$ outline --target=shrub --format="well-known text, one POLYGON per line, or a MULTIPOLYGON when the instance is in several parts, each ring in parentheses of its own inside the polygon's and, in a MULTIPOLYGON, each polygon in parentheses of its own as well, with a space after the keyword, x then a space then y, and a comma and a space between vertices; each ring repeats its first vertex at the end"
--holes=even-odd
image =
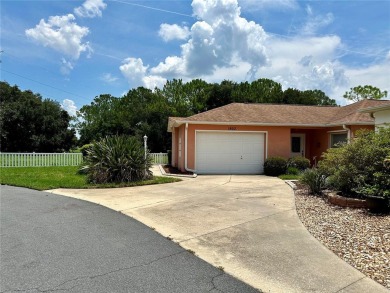
POLYGON ((338 148, 330 149, 323 155, 324 159, 318 164, 323 173, 329 175, 329 183, 332 187, 341 191, 347 196, 358 197, 375 196, 389 199, 390 171, 387 167, 387 163, 386 159, 390 152, 390 128, 381 128, 378 132, 370 131, 360 131, 350 144, 343 145, 338 148))
POLYGON ((310 168, 310 160, 304 157, 300 156, 296 156, 289 159, 287 165, 289 166, 287 167, 292 167, 296 168, 301 171, 306 170, 304 169, 310 168))
POLYGON ((302 174, 302 176, 300 180, 303 184, 305 184, 309 187, 310 193, 318 195, 322 194, 322 189, 325 187, 326 183, 326 175, 322 173, 320 169, 316 168, 312 168, 314 169, 306 169, 302 174))
POLYGON ((265 175, 272 176, 278 176, 286 173, 287 165, 287 159, 286 159, 282 157, 270 157, 265 160, 264 167, 264 171, 265 175))
POLYGON ((79 147, 71 149, 70 148, 69 153, 81 153, 81 148, 79 147))
POLYGON ((300 171, 298 168, 294 167, 288 167, 287 170, 287 174, 292 175, 299 175, 300 171))
POLYGON ((151 159, 149 155, 145 158, 144 149, 142 143, 134 137, 124 136, 114 136, 110 137, 107 137, 91 145, 88 149, 81 171, 87 173, 87 180, 91 183, 116 183, 137 181, 151 177, 150 166, 151 168, 151 159))
POLYGON ((82 153, 83 157, 86 157, 88 153, 88 151, 91 147, 94 144, 87 144, 83 145, 83 146, 79 148, 79 151, 82 153))

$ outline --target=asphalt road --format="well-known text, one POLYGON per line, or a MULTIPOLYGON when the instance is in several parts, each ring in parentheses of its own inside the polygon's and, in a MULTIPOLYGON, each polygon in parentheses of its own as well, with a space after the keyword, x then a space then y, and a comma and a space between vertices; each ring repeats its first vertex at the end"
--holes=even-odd
POLYGON ((21 188, 0 186, 0 292, 53 292, 57 291, 78 292, 241 292, 258 292, 257 290, 214 267, 132 218, 98 205, 57 195, 21 188))

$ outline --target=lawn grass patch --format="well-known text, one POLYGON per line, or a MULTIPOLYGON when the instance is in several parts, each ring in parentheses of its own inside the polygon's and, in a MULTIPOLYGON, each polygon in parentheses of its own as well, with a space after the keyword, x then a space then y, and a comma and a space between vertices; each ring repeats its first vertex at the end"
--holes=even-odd
POLYGON ((149 180, 115 184, 116 183, 106 184, 91 184, 86 182, 86 175, 78 174, 77 172, 80 167, 74 166, 67 166, 65 167, 32 167, 0 168, 0 184, 23 187, 39 190, 45 190, 61 188, 80 189, 103 188, 109 188, 126 187, 147 185, 167 183, 181 181, 177 178, 165 177, 154 177, 149 180))
POLYGON ((302 175, 286 174, 284 174, 277 177, 283 180, 300 180, 302 176, 302 175))

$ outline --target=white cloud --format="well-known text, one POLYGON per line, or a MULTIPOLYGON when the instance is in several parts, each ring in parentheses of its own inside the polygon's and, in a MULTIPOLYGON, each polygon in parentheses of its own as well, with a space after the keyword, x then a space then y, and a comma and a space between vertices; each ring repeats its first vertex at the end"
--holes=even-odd
POLYGON ((308 13, 308 18, 306 22, 302 28, 300 29, 300 33, 304 35, 314 35, 320 28, 325 27, 332 23, 334 21, 334 17, 332 13, 328 13, 325 15, 315 15, 310 5, 307 5, 306 9, 307 15, 308 13))
POLYGON ((60 70, 63 75, 68 75, 72 71, 74 67, 72 63, 72 62, 69 61, 64 58, 62 58, 61 61, 61 65, 60 70))
POLYGON ((150 89, 161 88, 163 87, 167 80, 167 79, 164 78, 160 76, 152 75, 148 75, 150 76, 144 76, 142 80, 143 86, 150 89))
POLYGON ((189 28, 186 26, 180 26, 176 24, 171 25, 169 24, 164 23, 160 25, 159 36, 166 42, 177 39, 178 40, 185 40, 189 37, 190 33, 189 28))
POLYGON ((390 91, 390 58, 385 58, 377 63, 367 67, 364 66, 352 68, 342 63, 338 59, 339 49, 343 48, 342 40, 337 36, 312 37, 308 36, 299 36, 292 38, 280 38, 276 37, 269 39, 267 46, 271 62, 270 66, 258 71, 258 77, 264 77, 269 78, 281 83, 284 89, 290 87, 297 88, 301 90, 312 89, 319 89, 323 91, 330 97, 336 100, 339 104, 343 105, 347 102, 342 96, 350 88, 359 85, 369 84, 377 87, 381 89, 390 91))
POLYGON ((161 87, 166 81, 166 79, 160 76, 152 75, 147 75, 148 66, 144 66, 142 60, 139 58, 128 58, 123 61, 123 64, 119 68, 123 75, 129 82, 132 87, 143 86, 147 88, 153 89, 156 87, 161 87))
POLYGON ((345 67, 338 61, 336 57, 338 50, 342 45, 341 40, 338 36, 312 37, 307 37, 300 36, 292 38, 283 38, 275 37, 270 39, 267 43, 267 48, 269 48, 269 54, 271 61, 270 66, 262 69, 257 72, 257 77, 266 77, 281 83, 284 89, 290 87, 302 90, 313 89, 319 89, 323 91, 333 98, 337 98, 334 94, 338 93, 339 89, 345 87, 349 82, 345 71, 345 67))
POLYGON ((166 58, 164 62, 161 62, 155 67, 150 70, 151 73, 157 75, 163 75, 167 77, 168 78, 174 78, 176 75, 180 75, 185 76, 186 74, 185 69, 186 71, 185 64, 183 58, 175 56, 170 56, 166 58))
MULTIPOLYGON (((189 38, 187 42, 181 45, 181 52, 180 56, 170 56, 156 66, 151 68, 142 65, 138 70, 134 70, 133 62, 130 68, 126 69, 124 74, 130 82, 140 81, 143 77, 153 75, 155 81, 157 76, 164 79, 169 78, 180 78, 184 79, 211 75, 223 68, 235 67, 237 62, 242 62, 250 65, 248 72, 252 77, 259 68, 268 64, 268 57, 264 44, 267 38, 267 36, 262 27, 252 21, 248 21, 241 16, 240 8, 236 0, 193 0, 192 4, 194 16, 198 19, 192 26, 189 32, 189 38), (136 78, 136 74, 141 75, 136 78)), ((125 69, 126 66, 122 65, 121 70, 125 69)))
POLYGON ((95 17, 101 17, 102 15, 102 10, 106 9, 107 4, 102 1, 104 0, 86 0, 82 5, 74 9, 74 12, 77 16, 82 17, 94 18, 95 17))
POLYGON ((52 48, 52 49, 76 60, 79 58, 81 53, 84 52, 90 53, 92 50, 88 42, 83 42, 83 38, 89 33, 89 29, 87 27, 83 27, 74 22, 75 18, 72 14, 61 16, 50 16, 47 22, 42 18, 35 28, 28 29, 24 32, 27 36, 43 46, 52 48))
POLYGON ((114 76, 110 73, 106 73, 101 76, 101 80, 105 82, 110 84, 115 83, 118 79, 118 77, 114 76))
POLYGON ((73 100, 68 99, 64 99, 62 103, 61 104, 62 109, 66 110, 69 114, 71 116, 76 116, 77 108, 73 100))
POLYGON ((127 78, 130 83, 135 85, 137 86, 142 84, 142 80, 144 76, 145 76, 147 72, 148 66, 144 66, 143 63, 142 59, 138 58, 127 58, 121 63, 123 63, 119 68, 123 75, 127 78))

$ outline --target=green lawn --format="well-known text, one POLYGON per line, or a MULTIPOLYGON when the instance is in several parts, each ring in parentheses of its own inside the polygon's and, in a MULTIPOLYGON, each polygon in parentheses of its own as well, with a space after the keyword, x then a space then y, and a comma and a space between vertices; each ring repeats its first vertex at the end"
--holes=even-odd
POLYGON ((277 177, 281 178, 279 179, 286 180, 297 180, 301 179, 302 175, 285 174, 284 174, 277 177))
POLYGON ((28 167, 6 168, 0 168, 0 184, 23 187, 39 190, 44 190, 60 188, 107 188, 124 187, 146 185, 168 183, 180 181, 178 178, 164 177, 154 177, 150 180, 141 181, 129 183, 113 184, 90 184, 86 182, 86 176, 84 175, 77 174, 78 166, 67 166, 65 167, 28 167))

